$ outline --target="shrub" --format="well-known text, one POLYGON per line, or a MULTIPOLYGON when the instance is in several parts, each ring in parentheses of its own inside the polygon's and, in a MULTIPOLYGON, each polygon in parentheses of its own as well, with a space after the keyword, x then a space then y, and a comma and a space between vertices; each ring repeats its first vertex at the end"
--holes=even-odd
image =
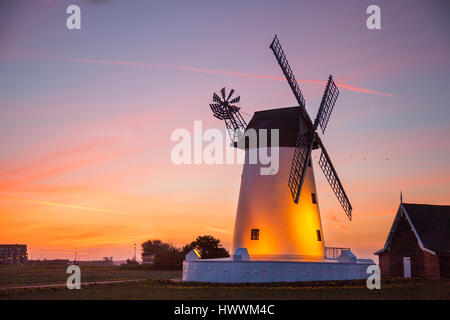
POLYGON ((165 243, 160 240, 149 240, 141 244, 142 251, 142 255, 154 255, 154 261, 153 259, 152 269, 161 270, 182 270, 182 264, 186 254, 195 248, 199 251, 202 259, 220 258, 229 257, 229 252, 220 245, 220 240, 209 235, 196 237, 196 240, 186 245, 180 249, 175 247, 170 243, 165 243))

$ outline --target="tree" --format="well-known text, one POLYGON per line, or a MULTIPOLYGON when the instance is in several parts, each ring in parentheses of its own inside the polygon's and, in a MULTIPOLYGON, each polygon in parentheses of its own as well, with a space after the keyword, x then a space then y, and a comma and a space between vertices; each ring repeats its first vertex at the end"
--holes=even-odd
POLYGON ((127 259, 126 261, 126 265, 137 265, 140 264, 136 261, 131 259, 127 259))
POLYGON ((154 257, 152 268, 162 270, 181 270, 185 255, 195 248, 199 251, 202 259, 221 258, 230 257, 229 252, 220 245, 220 240, 208 235, 196 237, 196 240, 186 245, 180 249, 175 247, 170 243, 166 243, 159 240, 149 240, 141 244, 142 251, 142 255, 153 255, 154 257))
POLYGON ((141 244, 141 254, 144 255, 156 255, 158 252, 167 248, 168 244, 164 243, 160 240, 147 240, 147 241, 141 244))
POLYGON ((160 250, 155 256, 153 263, 153 268, 160 270, 178 270, 182 269, 182 265, 184 258, 183 253, 177 248, 170 245, 162 247, 165 249, 160 250))
POLYGON ((103 257, 103 262, 106 264, 113 264, 113 258, 111 257, 103 257))
POLYGON ((179 249, 175 247, 170 243, 166 243, 159 240, 149 240, 141 244, 142 251, 142 255, 153 255, 154 257, 153 261, 152 268, 156 269, 173 270, 182 268, 182 263, 184 259, 184 255, 179 249))
POLYGON ((194 241, 190 243, 185 245, 181 250, 181 252, 183 253, 183 257, 184 256, 194 249, 195 247, 196 249, 196 242, 194 241))
POLYGON ((186 249, 190 247, 195 248, 198 250, 202 259, 221 258, 225 258, 230 256, 228 251, 224 248, 222 246, 219 239, 209 235, 205 235, 203 236, 199 236, 195 241, 190 244, 185 246, 186 249))

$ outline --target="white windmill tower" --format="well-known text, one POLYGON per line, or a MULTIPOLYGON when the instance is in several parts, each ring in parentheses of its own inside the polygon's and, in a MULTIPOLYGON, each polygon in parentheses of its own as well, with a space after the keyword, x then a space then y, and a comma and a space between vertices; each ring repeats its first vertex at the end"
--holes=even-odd
MULTIPOLYGON (((270 146, 254 146, 258 148, 269 148, 269 153, 279 151, 279 172, 273 175, 260 175, 262 164, 244 164, 233 237, 233 250, 246 247, 252 259, 263 260, 291 260, 316 261, 324 259, 324 243, 313 167, 311 161, 311 150, 321 148, 319 165, 348 217, 351 221, 352 207, 326 150, 316 130, 319 125, 324 133, 339 92, 330 74, 317 115, 313 123, 306 110, 303 96, 276 35, 270 46, 300 106, 288 108, 274 109, 256 112, 248 125, 242 117, 236 104, 240 101, 240 97, 230 100, 234 90, 226 97, 225 87, 221 91, 222 99, 214 92, 211 108, 216 117, 225 121, 227 128, 233 130, 232 141, 236 142, 243 138, 247 129, 279 129, 279 149, 275 150, 270 146)), ((245 148, 246 158, 248 158, 249 149, 245 148)))

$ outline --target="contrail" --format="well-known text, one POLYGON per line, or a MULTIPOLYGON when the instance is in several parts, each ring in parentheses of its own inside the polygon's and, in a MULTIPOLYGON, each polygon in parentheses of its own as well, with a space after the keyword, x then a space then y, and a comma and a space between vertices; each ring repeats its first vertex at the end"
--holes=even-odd
POLYGON ((97 212, 111 213, 120 214, 125 214, 125 212, 118 211, 114 210, 95 208, 83 206, 67 204, 63 204, 54 202, 44 201, 37 200, 24 198, 5 195, 0 195, 0 198, 14 200, 23 201, 33 203, 50 206, 60 207, 74 209, 78 209, 97 212))
POLYGON ((226 234, 232 234, 232 232, 230 231, 221 229, 208 226, 203 225, 200 227, 214 231, 215 231, 226 234))
MULTIPOLYGON (((270 80, 285 81, 285 77, 257 74, 245 73, 239 71, 221 70, 208 69, 182 66, 178 66, 166 64, 157 64, 141 62, 110 60, 84 59, 74 58, 65 58, 64 60, 68 61, 85 63, 119 65, 143 67, 156 68, 170 69, 187 71, 210 74, 221 75, 233 77, 260 79, 270 80)), ((344 83, 336 82, 337 86, 343 89, 355 92, 391 97, 396 97, 397 95, 391 93, 387 93, 359 87, 344 83)), ((327 81, 312 79, 300 79, 298 82, 317 84, 323 85, 327 83, 327 81)))
MULTIPOLYGON (((47 253, 74 253, 75 250, 54 249, 52 249, 40 248, 36 249, 33 247, 29 247, 28 250, 34 252, 42 252, 40 251, 47 253)), ((85 255, 95 255, 92 253, 80 250, 77 250, 77 253, 82 253, 85 255)))

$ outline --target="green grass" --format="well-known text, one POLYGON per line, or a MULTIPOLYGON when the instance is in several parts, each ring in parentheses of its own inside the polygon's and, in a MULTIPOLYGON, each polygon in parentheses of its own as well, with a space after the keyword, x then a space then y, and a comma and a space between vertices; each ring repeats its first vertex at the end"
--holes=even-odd
MULTIPOLYGON (((67 266, 63 265, 26 265, 20 266, 12 265, 10 266, 0 266, 0 287, 6 287, 30 285, 57 283, 65 283, 69 275, 66 272, 67 266)), ((81 278, 82 282, 87 282, 113 280, 146 279, 181 279, 181 271, 159 271, 144 269, 125 269, 118 266, 80 266, 81 270, 81 278)))
MULTIPOLYGON (((138 270, 134 273, 114 267, 91 267, 85 272, 91 280, 82 277, 82 281, 104 280, 110 276, 118 278, 154 278, 150 280, 124 283, 82 286, 82 290, 70 290, 64 287, 51 288, 19 289, 0 290, 0 299, 222 299, 226 300, 253 299, 261 300, 266 299, 444 299, 449 300, 449 279, 414 279, 410 280, 398 279, 389 279, 382 281, 382 290, 368 290, 364 281, 306 282, 283 284, 211 284, 174 282, 166 279, 180 278, 180 272, 174 272, 147 270, 138 270)), ((46 275, 42 279, 54 279, 40 269, 39 275, 46 275)), ((0 269, 1 278, 5 277, 3 273, 4 269, 0 269)))

